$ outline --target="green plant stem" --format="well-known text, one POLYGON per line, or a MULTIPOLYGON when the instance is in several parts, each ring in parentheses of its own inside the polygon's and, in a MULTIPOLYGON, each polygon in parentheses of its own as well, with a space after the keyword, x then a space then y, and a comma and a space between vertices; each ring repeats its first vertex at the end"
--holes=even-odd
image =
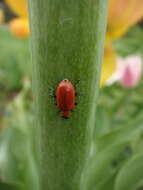
POLYGON ((94 125, 95 106, 99 87, 99 78, 103 52, 103 48, 106 24, 107 8, 107 0, 30 0, 29 11, 30 9, 31 31, 32 55, 33 69, 33 93, 35 102, 36 114, 36 120, 35 124, 38 129, 37 141, 40 141, 40 147, 39 151, 41 164, 40 165, 41 171, 40 171, 42 190, 79 190, 81 176, 88 153, 91 140, 91 132, 94 125), (74 111, 71 114, 69 119, 65 120, 59 114, 54 100, 50 95, 51 92, 50 87, 55 90, 59 82, 66 78, 75 83, 79 80, 81 81, 77 86, 78 99, 78 104, 74 111))

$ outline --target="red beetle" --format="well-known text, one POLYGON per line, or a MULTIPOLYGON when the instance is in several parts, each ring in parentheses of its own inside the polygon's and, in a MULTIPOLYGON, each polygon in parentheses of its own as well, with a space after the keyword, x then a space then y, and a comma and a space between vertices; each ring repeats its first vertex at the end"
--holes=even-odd
POLYGON ((57 106, 60 110, 61 111, 61 115, 65 118, 68 118, 70 114, 70 110, 71 112, 75 107, 76 102, 75 101, 76 92, 74 87, 72 83, 67 79, 65 79, 61 81, 57 87, 56 92, 56 102, 57 106))

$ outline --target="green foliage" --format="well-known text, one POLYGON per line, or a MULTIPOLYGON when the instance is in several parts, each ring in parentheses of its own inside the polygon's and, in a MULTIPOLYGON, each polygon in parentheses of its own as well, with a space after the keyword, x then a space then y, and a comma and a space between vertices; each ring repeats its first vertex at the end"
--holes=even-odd
POLYGON ((0 88, 4 88, 4 91, 13 91, 17 89, 21 89, 23 86, 23 81, 24 77, 30 76, 31 69, 30 60, 30 55, 28 45, 28 41, 26 40, 19 40, 14 37, 10 34, 6 28, 1 28, 0 31, 0 37, 1 35, 0 42, 0 49, 1 53, 0 60, 0 88))
POLYGON ((139 54, 143 55, 143 48, 142 44, 143 38, 142 32, 143 34, 143 28, 139 26, 136 26, 132 27, 126 35, 121 38, 114 41, 113 43, 114 47, 118 53, 120 55, 124 57, 129 56, 127 55, 132 55, 139 54))
POLYGON ((12 184, 8 183, 0 182, 0 189, 3 190, 19 190, 20 189, 20 185, 18 184, 12 184))
MULTIPOLYGON (((0 30, 0 118, 5 114, 5 107, 9 101, 12 101, 14 97, 18 94, 23 87, 23 81, 27 78, 31 78, 30 76, 31 70, 30 59, 30 55, 28 45, 28 40, 19 40, 15 38, 15 37, 11 35, 7 28, 1 27, 0 30)), ((0 120, 0 126, 1 124, 2 126, 2 121, 0 120)))
POLYGON ((136 155, 130 159, 128 161, 122 168, 119 172, 116 179, 115 184, 115 190, 125 190, 127 189, 134 190, 138 188, 138 189, 142 187, 143 187, 141 184, 143 180, 143 153, 141 153, 136 155))
POLYGON ((100 112, 104 112, 104 117, 108 117, 110 122, 110 129, 120 126, 121 126, 132 119, 133 118, 135 119, 142 111, 143 103, 142 98, 143 90, 142 85, 143 87, 143 80, 142 78, 140 82, 136 87, 127 89, 128 88, 124 88, 118 84, 113 84, 112 86, 108 87, 108 86, 102 89, 101 88, 100 95, 98 105, 98 109, 102 111, 100 112))
POLYGON ((122 143, 118 144, 114 144, 111 146, 109 146, 101 151, 101 152, 93 154, 92 157, 89 161, 86 171, 86 175, 83 180, 84 180, 85 184, 83 183, 84 184, 82 189, 86 189, 85 190, 89 189, 91 190, 98 189, 102 188, 104 184, 108 181, 111 176, 113 176, 113 172, 115 175, 117 168, 116 163, 120 157, 124 157, 124 152, 126 151, 126 147, 128 147, 128 141, 123 141, 122 143))
POLYGON ((36 144, 37 146, 36 137, 36 129, 32 127, 33 119, 32 109, 31 107, 32 99, 31 90, 29 90, 29 81, 31 70, 30 59, 30 55, 28 47, 28 40, 19 40, 12 36, 6 28, 0 28, 0 45, 1 49, 0 64, 0 85, 1 89, 0 100, 1 117, 4 116, 3 123, 1 120, 1 126, 5 127, 1 130, 0 141, 0 178, 2 181, 0 184, 0 189, 7 190, 29 190, 33 189, 38 190, 39 188, 39 179, 37 169, 38 168, 37 163, 38 158, 36 144))
POLYGON ((37 154, 37 150, 36 145, 37 147, 36 138, 36 128, 33 127, 33 117, 31 105, 31 93, 28 86, 29 81, 26 81, 26 87, 24 87, 21 93, 8 105, 6 109, 6 113, 3 125, 6 126, 2 131, 0 138, 0 177, 7 183, 18 183, 18 190, 25 190, 25 189, 29 190, 33 189, 35 190, 39 190, 39 181, 37 160, 38 160, 37 154))
MULTIPOLYGON (((143 113, 140 113, 137 118, 131 120, 119 127, 113 128, 109 128, 105 132, 105 127, 101 118, 101 122, 98 121, 96 124, 97 127, 96 132, 98 135, 95 134, 95 138, 93 141, 93 145, 90 158, 85 169, 85 172, 83 176, 83 187, 80 189, 101 190, 125 190, 127 189, 136 190, 142 186, 143 172, 143 165, 142 167, 143 159, 143 153, 142 149, 143 143, 142 137, 143 131, 143 123, 142 119, 143 117, 143 113), (98 127, 102 128, 103 126, 103 131, 98 127), (98 129, 99 129, 99 133, 98 134, 98 129)), ((109 123, 107 123, 108 128, 109 123)))

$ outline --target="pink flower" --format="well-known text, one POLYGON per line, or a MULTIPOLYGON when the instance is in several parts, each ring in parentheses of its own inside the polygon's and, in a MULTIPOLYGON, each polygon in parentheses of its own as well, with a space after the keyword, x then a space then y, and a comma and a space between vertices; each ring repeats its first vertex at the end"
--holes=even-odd
POLYGON ((118 58, 117 65, 117 72, 119 77, 119 81, 122 86, 129 88, 133 87, 137 85, 141 77, 142 69, 142 61, 140 57, 136 56, 131 56, 124 59, 122 58, 118 58))

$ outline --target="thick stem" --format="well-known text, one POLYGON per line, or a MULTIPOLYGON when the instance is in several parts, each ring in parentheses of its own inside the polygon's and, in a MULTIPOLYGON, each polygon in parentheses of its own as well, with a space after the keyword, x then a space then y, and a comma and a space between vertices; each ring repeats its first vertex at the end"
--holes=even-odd
POLYGON ((95 104, 99 87, 98 83, 99 79, 100 67, 102 60, 104 38, 106 25, 107 5, 107 0, 30 0, 31 37, 32 47, 33 75, 33 92, 37 111, 36 124, 39 130, 40 141, 41 177, 42 190, 79 190, 81 174, 89 151, 89 145, 92 137, 90 136, 94 123, 95 104), (50 95, 50 87, 55 89, 58 83, 66 78, 75 83, 79 80, 81 80, 77 87, 78 97, 78 104, 74 111, 71 114, 69 119, 65 120, 58 114, 58 110, 53 99, 50 95))

